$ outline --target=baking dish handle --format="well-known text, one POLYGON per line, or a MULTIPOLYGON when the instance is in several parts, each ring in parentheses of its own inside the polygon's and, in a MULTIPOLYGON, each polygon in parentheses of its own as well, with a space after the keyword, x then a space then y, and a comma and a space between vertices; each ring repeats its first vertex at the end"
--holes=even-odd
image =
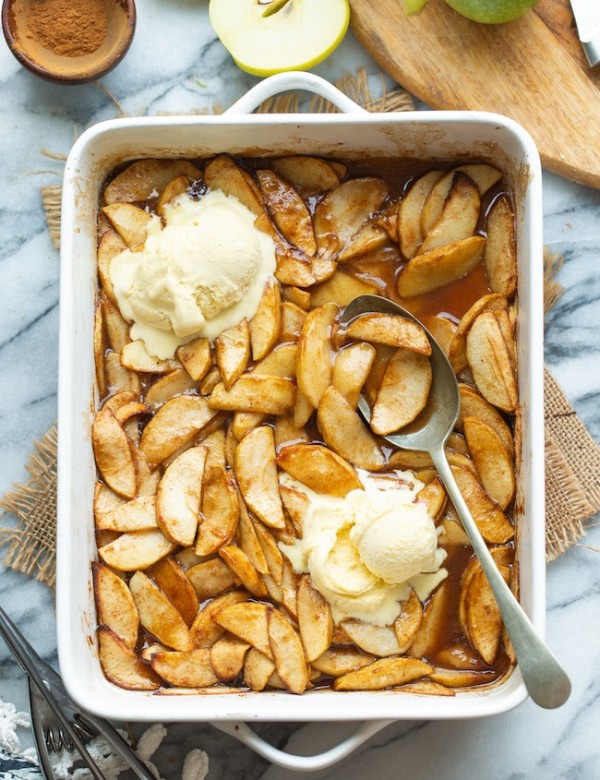
POLYGON ((328 767, 343 759, 371 737, 395 721, 388 719, 362 722, 357 727, 344 741, 332 748, 322 753, 310 756, 306 756, 288 753, 273 746, 264 740, 248 727, 245 722, 230 721, 224 722, 212 722, 214 727, 234 737, 249 747, 261 756, 274 764, 290 770, 307 772, 320 770, 328 767))
POLYGON ((344 113, 364 114, 368 112, 323 78, 311 73, 301 72, 282 72, 266 78, 258 83, 223 113, 227 115, 237 115, 250 114, 267 99, 282 92, 293 90, 302 90, 314 93, 328 100, 344 113))

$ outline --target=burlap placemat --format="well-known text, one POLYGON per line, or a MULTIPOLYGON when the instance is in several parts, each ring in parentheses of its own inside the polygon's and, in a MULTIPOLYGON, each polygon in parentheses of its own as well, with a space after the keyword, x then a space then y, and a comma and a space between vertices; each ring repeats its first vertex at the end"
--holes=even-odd
MULTIPOLYGON (((591 437, 547 369, 545 373, 546 493, 546 559, 553 560, 585 535, 585 522, 600 509, 600 448, 591 437)), ((57 431, 55 425, 38 441, 27 465, 28 482, 17 485, 0 500, 0 548, 5 550, 4 565, 33 577, 53 588, 55 581, 56 518, 56 457, 57 431)), ((412 99, 402 88, 387 89, 385 78, 381 79, 381 95, 376 96, 370 87, 365 70, 360 69, 357 74, 344 76, 336 85, 356 102, 371 111, 395 111, 410 110, 414 107, 412 99)), ((52 242, 58 249, 60 225, 60 187, 42 188, 42 197, 52 242)), ((562 288, 555 278, 563 259, 545 251, 544 308, 549 310, 562 293, 562 288)), ((273 113, 297 112, 304 105, 300 93, 289 93, 267 100, 258 111, 273 113)), ((328 112, 337 110, 323 98, 313 97, 305 109, 311 112, 328 112)), ((219 113, 222 109, 215 105, 212 113, 219 113)))

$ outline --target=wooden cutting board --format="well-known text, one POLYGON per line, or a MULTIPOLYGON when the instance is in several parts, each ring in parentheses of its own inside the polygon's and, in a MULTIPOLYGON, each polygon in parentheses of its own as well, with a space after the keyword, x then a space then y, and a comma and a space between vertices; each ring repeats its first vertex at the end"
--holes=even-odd
POLYGON ((433 108, 494 111, 511 117, 523 125, 535 139, 544 165, 548 170, 600 189, 600 66, 590 70, 581 47, 568 0, 540 0, 536 7, 517 20, 503 25, 482 25, 467 20, 440 0, 429 0, 420 15, 406 16, 404 0, 350 0, 352 10, 351 23, 354 33, 382 69, 410 92, 433 108))

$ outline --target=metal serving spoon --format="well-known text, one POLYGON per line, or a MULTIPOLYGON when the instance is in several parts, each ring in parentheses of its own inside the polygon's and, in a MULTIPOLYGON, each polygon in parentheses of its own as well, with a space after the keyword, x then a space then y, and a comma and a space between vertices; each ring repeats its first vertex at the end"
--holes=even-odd
MULTIPOLYGON (((457 421, 460 408, 460 398, 457 379, 445 354, 432 336, 425 329, 431 345, 432 384, 426 409, 407 431, 384 436, 386 440, 403 449, 428 452, 443 482, 492 589, 511 640, 525 684, 531 697, 539 706, 550 709, 561 706, 570 696, 571 684, 565 672, 537 632, 500 573, 457 485, 445 453, 445 444, 457 421)), ((399 314, 422 324, 407 310, 386 298, 374 295, 363 295, 354 299, 342 312, 341 323, 346 324, 361 314, 373 312, 399 314)), ((371 410, 362 395, 359 402, 359 412, 370 422, 371 410)))

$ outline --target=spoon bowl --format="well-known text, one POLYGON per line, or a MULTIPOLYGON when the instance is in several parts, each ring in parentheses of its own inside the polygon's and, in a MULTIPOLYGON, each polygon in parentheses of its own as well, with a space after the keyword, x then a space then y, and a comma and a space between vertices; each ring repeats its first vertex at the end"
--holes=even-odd
MULTIPOLYGON (((384 437, 393 444, 404 449, 422 451, 428 451, 440 441, 444 441, 453 430, 458 418, 460 403, 458 383, 453 370, 443 351, 432 336, 426 331, 432 350, 430 357, 432 372, 432 385, 426 407, 413 422, 396 433, 384 437)), ((375 295, 363 295, 354 299, 344 310, 341 317, 342 324, 346 324, 359 315, 369 312, 378 312, 392 314, 399 314, 416 322, 422 327, 422 323, 413 315, 401 306, 386 298, 375 295)), ((365 418, 369 419, 370 411, 366 400, 361 396, 358 407, 365 418)))
MULTIPOLYGON (((457 380, 451 365, 440 346, 418 319, 399 304, 377 295, 364 295, 356 298, 347 305, 341 315, 340 322, 346 325, 361 314, 375 312, 401 315, 419 323, 424 329, 431 346, 432 383, 426 407, 414 421, 399 432, 382 437, 399 448, 428 452, 448 493, 491 587, 513 646, 524 682, 532 699, 543 708, 557 708, 569 698, 571 688, 570 680, 538 633, 501 575, 459 489, 445 454, 445 444, 457 421, 460 410, 460 397, 457 380)), ((359 411, 368 424, 372 411, 362 395, 359 401, 359 411)))
MULTIPOLYGON (((31 0, 4 0, 2 7, 2 29, 9 48, 16 59, 27 69, 38 76, 52 82, 62 84, 82 84, 96 80, 112 70, 123 58, 131 45, 136 25, 136 11, 135 0, 117 0, 113 3, 100 0, 100 8, 106 11, 107 16, 106 31, 101 43, 92 51, 73 54, 62 53, 45 45, 32 34, 31 27, 35 3, 31 0)), ((61 20, 56 18, 49 23, 61 28, 61 20)))

